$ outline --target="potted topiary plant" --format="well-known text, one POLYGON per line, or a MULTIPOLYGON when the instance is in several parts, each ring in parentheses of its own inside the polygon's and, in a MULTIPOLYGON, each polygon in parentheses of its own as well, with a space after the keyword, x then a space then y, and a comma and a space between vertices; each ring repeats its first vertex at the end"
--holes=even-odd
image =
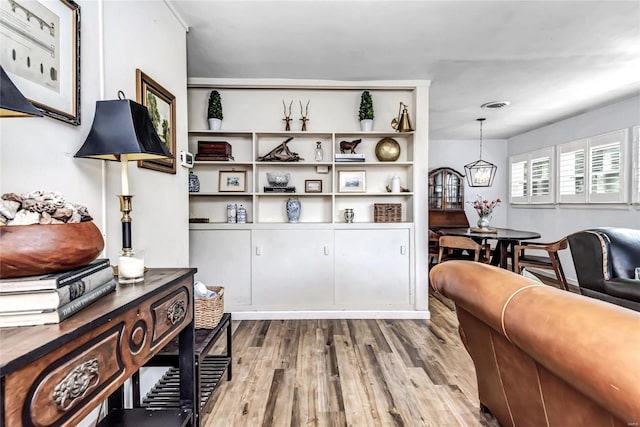
POLYGON ((361 100, 359 112, 359 117, 362 131, 371 131, 373 126, 374 111, 373 106, 373 102, 369 91, 364 91, 361 96, 361 100))
POLYGON ((219 130, 221 127, 221 123, 223 116, 220 93, 216 90, 213 90, 210 95, 208 105, 208 114, 209 128, 212 130, 219 130))

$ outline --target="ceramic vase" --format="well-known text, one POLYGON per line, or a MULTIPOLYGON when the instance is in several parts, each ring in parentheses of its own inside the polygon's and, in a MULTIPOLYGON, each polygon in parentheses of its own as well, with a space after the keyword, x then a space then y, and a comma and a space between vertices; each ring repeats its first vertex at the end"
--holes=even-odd
POLYGON ((289 198, 286 203, 286 208, 288 220, 291 223, 297 223, 299 220, 301 208, 301 204, 298 198, 289 198))
POLYGON ((220 130, 221 128, 221 126, 222 120, 217 118, 209 118, 208 121, 210 130, 220 130))
POLYGON ((188 184, 189 192, 199 192, 200 190, 200 184, 198 176, 196 175, 191 171, 189 173, 189 179, 188 184))
POLYGON ((477 223, 478 228, 483 229, 488 229, 490 224, 490 216, 488 215, 483 215, 482 217, 481 215, 477 223))
POLYGON ((373 127, 373 119, 365 119, 360 121, 361 129, 361 131, 371 131, 373 127))

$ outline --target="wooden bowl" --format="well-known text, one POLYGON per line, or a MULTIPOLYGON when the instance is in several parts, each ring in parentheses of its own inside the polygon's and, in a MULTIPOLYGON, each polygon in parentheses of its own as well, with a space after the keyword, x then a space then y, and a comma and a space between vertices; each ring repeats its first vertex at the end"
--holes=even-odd
POLYGON ((14 226, 0 226, 0 278, 10 278, 54 273, 74 269, 88 264, 97 258, 104 247, 104 241, 100 231, 92 221, 78 223, 64 224, 14 226))

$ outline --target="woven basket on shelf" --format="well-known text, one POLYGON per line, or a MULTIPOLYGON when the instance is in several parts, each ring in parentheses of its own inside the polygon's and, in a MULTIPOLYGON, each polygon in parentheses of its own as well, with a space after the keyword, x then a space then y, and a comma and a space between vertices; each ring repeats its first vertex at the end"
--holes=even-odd
POLYGON ((402 214, 402 205, 399 203, 374 203, 374 222, 379 223, 384 223, 401 222, 402 214))
POLYGON ((220 321, 224 313, 224 287, 214 286, 206 286, 206 288, 217 293, 214 297, 206 298, 195 298, 194 310, 195 316, 194 324, 196 329, 212 329, 216 327, 220 321))

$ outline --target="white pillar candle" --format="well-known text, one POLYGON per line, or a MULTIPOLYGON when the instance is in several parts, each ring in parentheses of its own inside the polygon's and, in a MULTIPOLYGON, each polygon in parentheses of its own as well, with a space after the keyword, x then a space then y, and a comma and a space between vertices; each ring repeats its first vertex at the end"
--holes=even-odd
POLYGON ((128 169, 128 164, 127 155, 123 153, 120 157, 121 165, 122 187, 122 195, 129 195, 128 169))
POLYGON ((118 264, 118 273, 119 277, 124 278, 138 278, 144 276, 144 259, 133 256, 120 256, 118 264))

